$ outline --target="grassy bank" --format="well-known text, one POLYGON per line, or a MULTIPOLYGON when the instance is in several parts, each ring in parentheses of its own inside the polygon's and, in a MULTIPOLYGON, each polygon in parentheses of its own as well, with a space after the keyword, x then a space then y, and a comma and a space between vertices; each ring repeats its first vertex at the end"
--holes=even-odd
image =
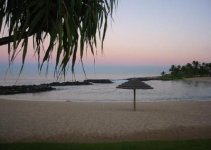
POLYGON ((0 143, 0 150, 51 150, 109 150, 159 150, 207 150, 211 149, 211 139, 208 139, 204 140, 194 140, 174 141, 149 141, 133 142, 129 142, 109 143, 96 143, 82 144, 62 143, 20 143, 4 144, 0 143))

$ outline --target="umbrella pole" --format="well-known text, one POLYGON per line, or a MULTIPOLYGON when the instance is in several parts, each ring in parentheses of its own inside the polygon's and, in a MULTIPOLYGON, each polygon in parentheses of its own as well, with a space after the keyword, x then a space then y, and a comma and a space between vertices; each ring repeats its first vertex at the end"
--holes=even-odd
POLYGON ((134 89, 134 111, 136 111, 136 89, 134 89))

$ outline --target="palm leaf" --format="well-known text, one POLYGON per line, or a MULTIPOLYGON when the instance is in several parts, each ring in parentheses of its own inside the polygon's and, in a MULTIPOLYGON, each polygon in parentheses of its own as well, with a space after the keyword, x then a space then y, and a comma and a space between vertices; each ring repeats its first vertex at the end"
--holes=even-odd
POLYGON ((98 32, 102 47, 103 49, 103 43, 106 35, 107 27, 107 23, 110 15, 112 17, 113 10, 117 4, 117 0, 26 0, 22 1, 18 0, 0 0, 0 30, 2 31, 2 26, 8 26, 8 34, 10 38, 7 42, 1 42, 4 44, 8 44, 8 52, 10 59, 10 63, 14 61, 16 55, 20 51, 22 51, 22 66, 25 62, 26 56, 29 50, 28 45, 29 36, 33 36, 33 48, 38 59, 38 68, 41 70, 45 62, 48 64, 52 54, 55 50, 56 55, 55 74, 65 74, 69 62, 71 64, 71 70, 74 74, 74 67, 77 59, 78 45, 80 45, 79 51, 80 55, 80 59, 83 67, 82 59, 87 46, 90 48, 91 52, 94 56, 97 49, 97 37, 96 35, 98 32), (40 66, 41 54, 41 47, 46 38, 51 38, 47 48, 43 49, 45 54, 42 59, 41 65, 40 66), (10 45, 11 42, 12 48, 10 45))

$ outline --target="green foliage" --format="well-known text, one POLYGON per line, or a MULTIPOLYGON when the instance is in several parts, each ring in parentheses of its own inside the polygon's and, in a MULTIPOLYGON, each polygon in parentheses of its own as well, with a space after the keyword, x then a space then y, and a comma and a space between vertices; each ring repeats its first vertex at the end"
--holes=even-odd
POLYGON ((211 63, 201 63, 197 61, 193 61, 192 63, 187 63, 187 64, 183 66, 177 65, 172 65, 169 70, 170 73, 168 74, 162 74, 161 79, 164 80, 175 80, 185 78, 196 77, 211 76, 211 63))
POLYGON ((211 140, 207 139, 209 140, 196 140, 176 141, 151 141, 133 142, 129 142, 109 143, 99 143, 81 144, 61 143, 22 143, 4 144, 0 144, 0 150, 39 150, 89 150, 206 150, 211 149, 211 140))
POLYGON ((72 70, 74 74, 74 67, 78 53, 80 53, 80 59, 82 60, 84 52, 89 46, 93 55, 95 52, 94 50, 97 46, 98 33, 103 47, 103 42, 105 38, 109 15, 112 18, 113 11, 117 4, 117 0, 0 0, 0 31, 2 31, 3 27, 7 25, 9 37, 0 38, 0 45, 8 44, 9 63, 12 63, 19 52, 22 52, 22 68, 24 64, 27 52, 30 50, 28 46, 29 37, 33 36, 33 49, 37 56, 38 60, 38 66, 40 70, 45 62, 48 64, 53 52, 56 51, 56 59, 55 72, 58 76, 60 73, 65 74, 68 63, 71 62, 72 70), (44 49, 43 43, 46 39, 49 40, 48 47, 44 49), (41 56, 42 52, 44 52, 44 56, 41 56))
POLYGON ((161 75, 160 80, 166 81, 173 80, 177 80, 184 79, 182 77, 178 76, 174 76, 170 74, 166 74, 162 76, 161 75))

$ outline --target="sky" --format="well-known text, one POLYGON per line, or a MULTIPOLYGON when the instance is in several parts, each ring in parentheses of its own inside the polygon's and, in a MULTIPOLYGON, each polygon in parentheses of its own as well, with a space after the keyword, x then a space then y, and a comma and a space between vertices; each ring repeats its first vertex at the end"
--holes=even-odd
MULTIPOLYGON (((174 64, 185 64, 194 60, 197 60, 201 62, 210 62, 211 58, 211 4, 211 0, 119 0, 118 6, 113 15, 114 21, 110 21, 108 28, 106 39, 105 38, 103 53, 101 53, 100 45, 97 50, 97 54, 95 57, 95 63, 99 65, 144 66, 164 66, 174 64)), ((7 47, 2 45, 0 48, 0 63, 8 62, 7 47)), ((93 64, 94 61, 93 56, 88 55, 84 57, 84 64, 93 64)), ((27 55, 27 63, 33 63, 37 61, 32 54, 27 55)))
POLYGON ((99 61, 104 63, 125 64, 135 65, 139 64, 146 65, 159 65, 182 64, 196 60, 206 62, 211 60, 211 8, 211 0, 120 0, 116 13, 114 16, 115 21, 112 26, 112 27, 107 36, 103 58, 100 57, 99 61))

